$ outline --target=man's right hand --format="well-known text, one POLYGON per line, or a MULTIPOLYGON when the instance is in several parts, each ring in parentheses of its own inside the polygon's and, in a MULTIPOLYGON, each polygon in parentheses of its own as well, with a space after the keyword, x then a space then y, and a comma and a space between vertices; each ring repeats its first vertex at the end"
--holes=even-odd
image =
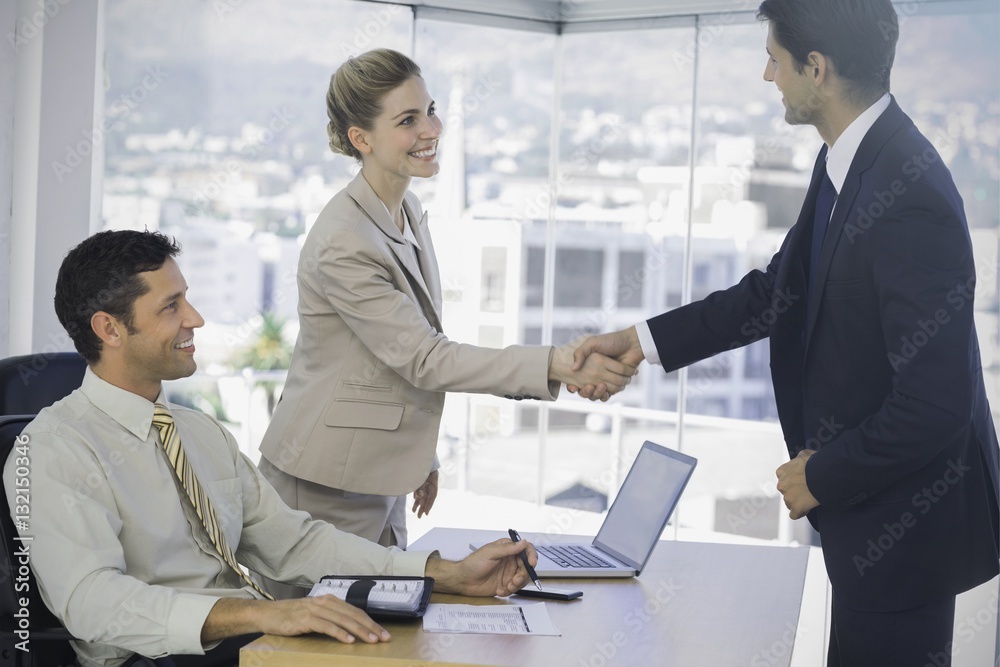
MULTIPOLYGON (((593 353, 597 353, 614 358, 626 365, 635 368, 645 358, 634 326, 628 329, 587 338, 578 346, 574 353, 574 371, 582 368, 588 357, 593 353)), ((572 386, 566 386, 570 392, 578 393, 581 397, 596 400, 602 398, 604 392, 594 385, 587 385, 582 387, 572 386)))
POLYGON ((332 595, 287 600, 274 601, 221 598, 211 610, 202 629, 202 642, 208 643, 230 637, 259 632, 273 635, 292 636, 310 633, 321 633, 345 643, 352 643, 357 639, 367 643, 388 642, 391 638, 389 633, 361 610, 332 595))

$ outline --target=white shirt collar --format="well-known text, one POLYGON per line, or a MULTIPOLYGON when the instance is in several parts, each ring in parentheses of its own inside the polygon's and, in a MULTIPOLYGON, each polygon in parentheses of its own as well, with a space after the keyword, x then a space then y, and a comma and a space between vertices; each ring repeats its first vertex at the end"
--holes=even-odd
POLYGON ((403 229, 404 239, 406 240, 419 250, 420 248, 419 244, 412 230, 412 222, 404 206, 403 210, 404 224, 404 231, 403 229))
POLYGON ((830 148, 827 154, 827 173, 838 194, 842 191, 850 167, 862 141, 876 121, 889 106, 891 99, 890 93, 886 93, 853 121, 844 131, 830 148))
MULTIPOLYGON (((140 439, 146 440, 152 422, 154 405, 141 396, 111 384, 100 377, 88 366, 85 373, 81 389, 93 405, 140 439)), ((166 404, 162 387, 156 402, 166 404)))
MULTIPOLYGON (((419 244, 411 228, 411 221, 404 205, 402 208, 402 214, 404 219, 404 223, 402 232, 405 240, 419 250, 420 248, 419 244)), ((385 203, 379 200, 390 219, 392 218, 385 203)))

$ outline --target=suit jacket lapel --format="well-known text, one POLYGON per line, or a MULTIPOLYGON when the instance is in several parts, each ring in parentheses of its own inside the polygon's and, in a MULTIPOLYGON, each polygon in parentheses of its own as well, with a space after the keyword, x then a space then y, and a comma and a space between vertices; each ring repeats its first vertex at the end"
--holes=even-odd
POLYGON ((436 300, 432 291, 429 287, 414 254, 409 248, 402 233, 391 218, 385 206, 365 179, 360 171, 347 188, 349 194, 386 237, 387 245, 409 278, 408 282, 412 285, 425 314, 438 331, 441 331, 440 312, 440 285, 437 277, 437 262, 428 260, 428 255, 433 256, 428 234, 424 231, 426 216, 420 209, 419 203, 410 202, 405 197, 403 204, 409 217, 414 234, 421 247, 420 258, 428 274, 432 274, 437 296, 436 300))
MULTIPOLYGON (((862 177, 872 166, 885 144, 907 117, 903 113, 893 98, 889 106, 864 137, 852 162, 841 191, 838 196, 819 257, 814 282, 809 285, 805 343, 807 350, 818 314, 819 305, 834 253, 838 245, 843 241, 844 227, 857 205, 856 201, 862 192, 862 177)), ((818 184, 815 171, 802 215, 813 215, 818 184)), ((825 145, 820 153, 820 160, 824 160, 828 149, 825 145)))
POLYGON ((419 246, 416 254, 419 259, 421 284, 429 298, 435 315, 438 320, 436 326, 440 332, 440 320, 442 309, 442 297, 439 268, 430 233, 427 223, 428 218, 427 213, 422 211, 419 203, 415 197, 405 197, 403 203, 411 224, 411 228, 419 246))

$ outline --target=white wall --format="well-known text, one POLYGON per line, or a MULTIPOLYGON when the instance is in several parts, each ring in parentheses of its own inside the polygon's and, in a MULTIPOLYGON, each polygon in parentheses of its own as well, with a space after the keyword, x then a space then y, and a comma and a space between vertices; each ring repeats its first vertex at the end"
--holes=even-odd
POLYGON ((3 35, 8 55, 12 54, 14 80, 12 100, 11 156, 12 172, 10 192, 9 245, 9 310, 6 353, 11 355, 72 349, 72 344, 60 325, 51 306, 57 270, 66 252, 96 229, 99 216, 100 188, 103 166, 103 142, 93 134, 100 121, 103 104, 103 0, 89 2, 18 0, 13 9, 5 6, 4 13, 16 12, 14 29, 3 35))
POLYGON ((11 206, 13 159, 13 116, 15 81, 15 51, 7 36, 15 32, 17 9, 14 3, 5 2, 0 4, 0 35, 4 38, 0 50, 0 315, 0 358, 8 356, 9 346, 9 297, 11 285, 10 265, 11 245, 11 206))

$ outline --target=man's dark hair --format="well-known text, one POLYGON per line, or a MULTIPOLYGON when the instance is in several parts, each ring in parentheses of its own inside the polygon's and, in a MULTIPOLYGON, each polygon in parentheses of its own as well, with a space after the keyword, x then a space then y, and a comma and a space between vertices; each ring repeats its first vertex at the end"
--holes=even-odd
POLYGON ((129 333, 134 333, 134 301, 150 289, 139 274, 160 269, 169 257, 175 256, 181 251, 175 240, 157 232, 124 230, 100 232, 86 239, 68 253, 62 263, 57 277, 54 303, 57 317, 72 339, 78 352, 90 363, 99 362, 103 343, 91 328, 91 319, 96 312, 103 311, 122 321, 129 333))
POLYGON ((799 74, 805 69, 809 52, 817 51, 832 61, 837 74, 850 83, 849 93, 852 103, 861 106, 870 105, 890 90, 890 75, 899 33, 898 18, 890 0, 763 0, 757 12, 758 20, 769 22, 774 39, 794 57, 799 74))

